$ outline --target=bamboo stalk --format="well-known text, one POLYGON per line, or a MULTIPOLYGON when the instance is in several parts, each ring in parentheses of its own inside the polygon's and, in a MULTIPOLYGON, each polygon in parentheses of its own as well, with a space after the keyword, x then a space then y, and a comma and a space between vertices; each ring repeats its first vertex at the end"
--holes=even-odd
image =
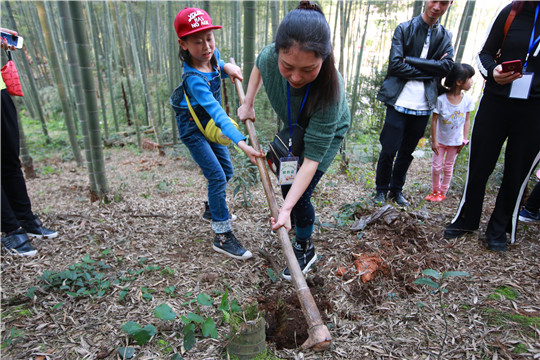
MULTIPOLYGON (((301 270, 293 250, 287 231, 284 227, 280 227, 277 232, 291 277, 305 317, 308 325, 308 330, 309 338, 301 345, 302 349, 312 348, 316 351, 321 351, 325 350, 330 346, 332 339, 327 327, 323 323, 321 316, 301 270)), ((265 162, 263 158, 257 157, 257 165, 265 193, 271 212, 271 216, 278 219, 279 207, 272 186, 265 162)), ((247 128, 251 144, 256 150, 260 151, 261 149, 252 120, 245 123, 247 128)), ((235 83, 238 96, 241 104, 244 102, 245 95, 240 81, 236 78, 235 83)), ((235 64, 234 58, 230 58, 230 63, 235 64)))

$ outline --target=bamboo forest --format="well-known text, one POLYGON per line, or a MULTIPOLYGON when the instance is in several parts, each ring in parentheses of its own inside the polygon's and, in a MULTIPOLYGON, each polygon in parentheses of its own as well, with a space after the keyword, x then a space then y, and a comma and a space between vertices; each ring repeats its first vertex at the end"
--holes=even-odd
MULTIPOLYGON (((470 124, 471 131, 486 84, 476 59, 498 14, 511 2, 504 0, 431 1, 415 0, 324 0, 316 2, 328 23, 336 70, 341 76, 350 125, 328 170, 310 173, 313 183, 300 178, 320 162, 294 157, 296 178, 290 187, 271 172, 271 158, 245 156, 250 151, 268 154, 287 120, 279 117, 292 99, 283 93, 284 109, 276 109, 264 68, 256 68, 286 15, 300 5, 298 0, 222 1, 84 1, 0 1, 2 35, 10 29, 23 39, 22 47, 1 52, 2 77, 9 62, 16 65, 23 97, 2 89, 2 164, 1 359, 260 359, 540 359, 540 223, 514 219, 515 234, 503 251, 486 251, 486 232, 505 175, 505 144, 486 186, 479 229, 452 238, 445 236, 446 227, 457 220, 469 177, 470 146, 460 146, 447 192, 438 201, 428 196, 435 188, 431 166, 435 167, 431 117, 412 153, 403 190, 403 202, 392 190, 382 203, 377 203, 380 153, 388 108, 377 96, 389 74, 389 57, 397 25, 427 13, 428 3, 450 5, 438 21, 450 33, 454 63, 469 64, 476 70, 466 94, 471 99, 470 124), (183 54, 193 45, 179 35, 175 19, 183 8, 203 9, 210 16, 215 43, 227 74, 238 65, 243 81, 219 80, 222 109, 239 125, 234 131, 247 138, 218 148, 233 168, 224 168, 222 197, 218 197, 197 149, 186 144, 171 96, 184 80, 183 54), (9 112, 3 95, 11 99, 17 116, 19 157, 26 185, 16 190, 6 190, 7 143, 18 140, 3 122, 9 112), (6 200, 25 191, 30 201, 24 203, 41 232, 35 237, 22 220, 17 231, 7 230, 6 200), (249 77, 260 69, 263 84, 254 99, 255 121, 241 121, 236 110, 250 101, 249 77), (306 228, 292 207, 309 192, 307 209, 312 205, 315 212, 306 228), (273 227, 285 210, 293 229, 273 227), (244 252, 236 257, 225 247, 231 240, 244 252), (225 212, 214 210, 226 197, 225 212), (308 260, 308 248, 302 240, 315 247, 308 260), (16 243, 9 239, 10 234, 20 234, 16 243)), ((537 162, 518 200, 522 209, 540 178, 537 162)), ((298 117, 298 122, 311 85, 307 86, 298 117)), ((280 164, 292 157, 290 144, 280 164)), ((283 62, 273 70, 284 77, 283 62)), ((306 149, 311 135, 307 124, 306 149)))

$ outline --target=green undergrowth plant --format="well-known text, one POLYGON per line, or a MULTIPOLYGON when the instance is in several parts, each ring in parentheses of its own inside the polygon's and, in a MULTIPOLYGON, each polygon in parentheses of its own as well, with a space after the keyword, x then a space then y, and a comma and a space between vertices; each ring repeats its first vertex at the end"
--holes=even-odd
POLYGON ((3 341, 2 339, 1 347, 2 349, 11 346, 15 343, 20 341, 25 335, 25 333, 21 330, 14 326, 15 327, 11 327, 7 334, 8 335, 3 336, 3 341))
MULTIPOLYGON (((41 282, 43 290, 47 291, 54 290, 62 291, 73 297, 91 296, 95 296, 99 297, 105 295, 109 289, 111 284, 110 280, 103 271, 109 269, 110 265, 106 264, 102 259, 98 261, 91 259, 87 253, 83 258, 81 263, 72 264, 66 270, 58 272, 47 270, 38 278, 41 282)), ((34 297, 37 287, 33 287, 28 290, 27 294, 30 298, 34 297)))
POLYGON ((337 222, 337 226, 349 226, 356 220, 360 219, 361 214, 367 207, 366 201, 358 201, 360 202, 347 203, 343 204, 337 213, 334 213, 334 218, 335 216, 337 222))
POLYGON ((505 299, 512 300, 516 299, 519 295, 519 292, 515 289, 511 287, 507 286, 501 286, 496 289, 494 293, 489 295, 487 299, 494 300, 503 300, 505 299))
MULTIPOLYGON (((518 314, 513 314, 505 312, 496 309, 490 308, 486 308, 483 312, 487 319, 490 324, 497 326, 510 327, 513 325, 517 325, 525 330, 531 330, 535 328, 540 328, 540 316, 529 316, 518 314)), ((534 331, 531 331, 529 335, 534 337, 534 331)))
MULTIPOLYGON (((183 347, 185 351, 189 351, 195 346, 198 337, 218 339, 217 324, 224 323, 230 324, 234 314, 242 313, 242 309, 236 300, 229 301, 228 289, 223 293, 218 293, 218 298, 214 299, 205 293, 201 293, 195 296, 191 291, 183 296, 190 299, 180 304, 183 306, 191 306, 196 305, 194 309, 180 316, 181 331, 183 335, 183 347), (218 312, 217 316, 212 317, 211 307, 213 307, 216 299, 219 299, 218 312)), ((143 345, 149 342, 158 332, 160 325, 147 324, 143 326, 135 321, 128 321, 120 328, 125 332, 139 345, 143 345)), ((171 321, 175 321, 178 317, 169 305, 163 303, 155 308, 153 314, 156 318, 165 322, 171 321)), ((129 354, 133 357, 135 349, 131 347, 122 347, 117 350, 121 356, 129 354)), ((160 348, 167 347, 172 347, 170 343, 157 340, 157 344, 160 348)), ((247 310, 246 317, 252 317, 253 310, 247 310)), ((174 354, 173 359, 182 359, 181 355, 174 354)), ((239 321, 235 316, 235 322, 239 321)))
MULTIPOLYGON (((24 294, 33 300, 37 293, 43 293, 55 291, 66 294, 73 298, 88 297, 100 297, 110 295, 112 286, 118 286, 122 289, 118 293, 118 300, 123 301, 132 288, 128 284, 144 276, 148 273, 155 273, 165 277, 173 276, 175 271, 168 267, 164 269, 156 265, 146 264, 147 258, 141 257, 134 268, 128 268, 119 272, 115 272, 113 266, 106 262, 106 258, 112 255, 110 249, 105 249, 98 255, 96 260, 92 259, 89 254, 84 255, 81 262, 69 265, 66 270, 47 270, 39 277, 37 286, 30 287, 24 294)), ((140 290, 144 301, 151 301, 158 290, 141 285, 140 290)), ((164 288, 165 293, 172 297, 174 296, 174 286, 164 288)), ((118 264, 122 264, 124 260, 121 256, 113 257, 118 264)))
MULTIPOLYGON (((431 269, 426 269, 421 272, 428 277, 417 278, 413 283, 420 285, 426 285, 432 288, 432 292, 438 295, 438 302, 444 321, 445 329, 439 353, 437 357, 439 359, 441 358, 448 332, 448 325, 446 317, 445 305, 443 302, 443 293, 448 293, 447 285, 449 284, 444 281, 451 277, 457 277, 470 276, 469 273, 461 271, 451 271, 439 273, 438 271, 431 269)), ((416 304, 421 308, 426 305, 420 303, 416 304)))

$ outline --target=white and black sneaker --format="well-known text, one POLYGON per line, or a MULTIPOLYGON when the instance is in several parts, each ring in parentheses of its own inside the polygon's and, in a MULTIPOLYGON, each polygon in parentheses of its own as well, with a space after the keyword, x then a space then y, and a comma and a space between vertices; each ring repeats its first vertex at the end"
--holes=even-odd
POLYGON ((33 256, 37 254, 37 250, 32 246, 29 238, 26 232, 22 229, 18 229, 8 234, 1 239, 2 246, 8 253, 12 255, 23 256, 33 256))
POLYGON ((214 239, 213 249, 218 252, 227 255, 236 259, 244 260, 248 259, 252 257, 252 253, 244 248, 238 241, 232 231, 229 232, 217 234, 214 239))
MULTIPOLYGON (((209 206, 208 201, 206 201, 204 202, 205 208, 204 212, 202 216, 203 220, 209 221, 209 223, 212 219, 210 210, 209 206)), ((229 221, 235 221, 237 218, 237 216, 229 213, 229 221)))
MULTIPOLYGON (((306 274, 310 268, 317 260, 317 255, 312 241, 311 240, 304 244, 296 242, 293 247, 294 252, 299 264, 303 274, 306 274)), ((290 272, 288 267, 286 267, 282 274, 282 277, 287 280, 291 280, 290 272)))
POLYGON ((44 227, 38 217, 34 215, 34 219, 30 221, 20 221, 22 227, 26 232, 28 236, 32 238, 43 239, 50 239, 54 238, 58 236, 58 232, 44 227))

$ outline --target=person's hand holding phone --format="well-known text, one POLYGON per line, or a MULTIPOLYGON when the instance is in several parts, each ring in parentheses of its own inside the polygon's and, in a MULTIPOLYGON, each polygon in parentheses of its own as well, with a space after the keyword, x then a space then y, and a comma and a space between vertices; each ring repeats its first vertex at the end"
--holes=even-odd
POLYGON ((12 51, 18 48, 22 47, 22 38, 20 38, 20 42, 21 46, 17 47, 18 43, 17 41, 13 42, 13 39, 18 39, 18 33, 15 31, 9 29, 3 28, 0 27, 0 32, 2 33, 0 45, 4 50, 12 50, 12 51), (9 38, 7 37, 11 35, 11 39, 7 39, 9 38), (12 40, 11 42, 8 42, 8 40, 12 40))
POLYGON ((512 71, 514 70, 507 71, 503 71, 506 70, 510 70, 506 67, 503 69, 503 67, 501 63, 494 68, 493 73, 493 77, 496 82, 501 85, 504 85, 512 82, 517 79, 521 77, 522 75, 520 71, 512 71))

